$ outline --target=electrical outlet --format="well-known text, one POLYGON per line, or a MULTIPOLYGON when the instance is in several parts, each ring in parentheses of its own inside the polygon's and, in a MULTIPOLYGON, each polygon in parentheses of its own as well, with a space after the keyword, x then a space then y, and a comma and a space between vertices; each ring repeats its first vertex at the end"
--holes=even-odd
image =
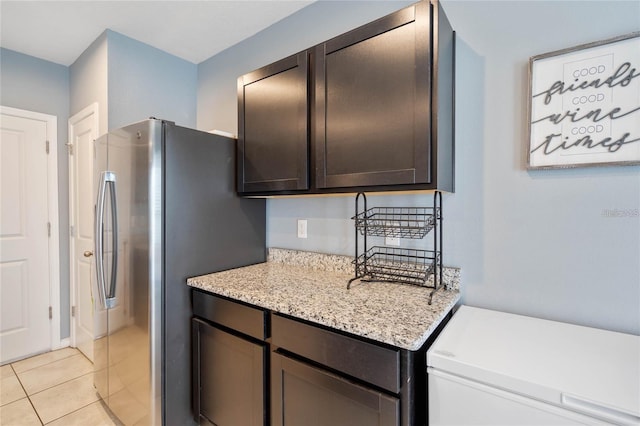
POLYGON ((385 237, 385 245, 394 246, 400 246, 400 238, 396 237, 385 237))
POLYGON ((307 238, 307 220, 305 219, 298 219, 297 222, 297 237, 300 238, 307 238))
MULTIPOLYGON (((401 238, 397 237, 386 236, 385 239, 385 245, 392 246, 400 246, 400 239, 401 238)), ((392 228, 396 229, 400 227, 400 223, 396 222, 387 222, 386 225, 392 228)))

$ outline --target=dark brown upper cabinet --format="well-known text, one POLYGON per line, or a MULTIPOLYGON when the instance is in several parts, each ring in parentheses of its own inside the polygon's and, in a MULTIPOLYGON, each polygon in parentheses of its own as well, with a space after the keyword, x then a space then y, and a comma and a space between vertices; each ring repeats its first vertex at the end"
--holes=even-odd
POLYGON ((320 188, 426 183, 431 182, 430 167, 430 16, 428 3, 419 3, 315 47, 315 121, 316 186, 320 188))
POLYGON ((238 191, 242 193, 304 190, 309 189, 309 171, 308 167, 309 145, 308 126, 309 114, 308 83, 309 60, 307 52, 301 52, 247 74, 238 79, 238 105, 239 109, 238 132, 238 191))
MULTIPOLYGON (((322 193, 368 191, 427 190, 454 191, 454 33, 439 3, 435 0, 424 0, 318 45, 308 50, 310 69, 306 76, 309 90, 308 122, 293 113, 293 96, 285 96, 282 89, 268 81, 284 69, 294 70, 281 65, 281 61, 243 77, 240 104, 239 159, 240 169, 238 192, 260 192, 266 194, 322 193), (247 82, 264 81, 273 92, 263 95, 258 91, 252 99, 247 96, 247 82), (277 184, 278 172, 298 176, 296 183, 309 183, 308 187, 277 184), (301 124, 309 122, 308 139, 297 132, 301 124), (304 181, 303 159, 310 172, 310 182, 304 181), (309 157, 302 159, 300 146, 309 147, 309 157), (286 107, 273 105, 284 97, 286 107), (279 150, 290 147, 298 147, 287 154, 279 150), (279 147, 267 157, 261 152, 279 147), (249 138, 248 129, 256 128, 253 138, 249 138)), ((296 71, 303 69, 298 59, 296 71)))

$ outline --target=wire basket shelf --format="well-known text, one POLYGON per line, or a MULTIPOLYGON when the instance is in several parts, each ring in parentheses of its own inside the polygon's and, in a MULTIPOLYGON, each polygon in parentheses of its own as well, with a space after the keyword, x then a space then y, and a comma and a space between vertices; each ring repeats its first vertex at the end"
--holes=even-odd
POLYGON ((352 217, 355 222, 356 229, 363 235, 383 237, 390 237, 414 239, 420 239, 427 235, 434 227, 436 221, 440 216, 440 208, 422 207, 373 207, 352 217))
MULTIPOLYGON (((436 191, 433 195, 433 207, 381 207, 367 208, 367 197, 362 191, 355 196, 355 214, 352 218, 355 222, 355 254, 353 263, 355 276, 349 280, 347 286, 348 290, 354 281, 377 281, 408 284, 423 287, 430 288, 428 303, 431 304, 435 292, 443 287, 442 240, 442 192, 436 191), (433 236, 433 250, 400 247, 378 246, 369 246, 367 240, 369 236, 405 239, 421 239, 431 232, 433 236), (363 209, 359 209, 359 199, 362 199, 363 209), (359 239, 363 240, 364 246, 360 249, 359 239)), ((392 244, 386 240, 384 244, 392 244)))
POLYGON ((374 246, 353 261, 356 269, 356 276, 362 277, 362 281, 376 281, 393 282, 416 285, 426 287, 435 287, 433 283, 429 285, 429 277, 435 272, 435 267, 439 260, 439 253, 427 250, 374 246))

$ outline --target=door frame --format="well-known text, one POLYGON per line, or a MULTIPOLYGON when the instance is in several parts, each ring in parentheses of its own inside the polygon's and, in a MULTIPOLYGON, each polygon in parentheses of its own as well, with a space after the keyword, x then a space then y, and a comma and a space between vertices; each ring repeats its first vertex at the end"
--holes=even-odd
MULTIPOLYGON (((73 126, 84 119, 88 116, 93 114, 93 125, 96 130, 96 136, 98 136, 99 128, 98 103, 94 102, 69 118, 68 123, 68 139, 67 148, 73 147, 73 126)), ((73 238, 70 234, 69 243, 69 277, 70 289, 69 293, 70 301, 70 307, 77 306, 78 300, 76 301, 77 285, 74 274, 75 267, 74 263, 75 255, 75 251, 73 242, 73 238)), ((68 163, 69 171, 69 222, 76 225, 74 214, 74 183, 73 179, 77 176, 74 167, 74 162, 70 159, 68 163)), ((70 311, 70 345, 76 348, 76 332, 75 328, 77 319, 77 316, 73 316, 70 311)))
POLYGON ((49 304, 52 309, 52 317, 50 321, 50 346, 52 351, 69 345, 60 339, 61 322, 60 307, 60 249, 59 238, 60 226, 58 208, 59 191, 58 186, 58 165, 57 116, 0 105, 0 113, 5 115, 45 122, 46 128, 46 136, 49 146, 47 162, 48 221, 50 225, 50 235, 48 241, 49 265, 49 304))

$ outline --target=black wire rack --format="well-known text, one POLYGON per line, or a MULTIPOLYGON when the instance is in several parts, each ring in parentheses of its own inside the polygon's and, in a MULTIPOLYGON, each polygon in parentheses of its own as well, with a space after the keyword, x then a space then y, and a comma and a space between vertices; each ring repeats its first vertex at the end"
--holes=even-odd
POLYGON ((354 262, 357 269, 356 275, 366 276, 365 281, 377 281, 396 282, 421 286, 427 286, 427 282, 429 278, 434 272, 439 257, 439 253, 434 251, 414 249, 378 246, 374 246, 365 253, 361 254, 354 262))
POLYGON ((443 286, 442 275, 443 266, 442 259, 442 194, 438 190, 434 194, 432 207, 375 207, 368 210, 366 196, 363 192, 357 194, 355 202, 355 214, 352 218, 355 222, 355 257, 353 262, 356 276, 349 281, 347 288, 350 288, 352 282, 359 279, 364 282, 378 281, 385 282, 394 282, 431 288, 428 304, 432 304, 433 294, 443 286), (433 250, 383 246, 368 247, 367 236, 415 239, 422 239, 433 230, 433 250), (365 242, 361 253, 359 249, 359 234, 365 242), (364 210, 359 212, 359 201, 362 196, 364 210))
POLYGON ((435 209, 431 207, 374 207, 358 214, 352 218, 355 222, 356 229, 360 230, 360 235, 364 235, 366 230, 367 235, 372 236, 405 238, 420 239, 426 236, 433 228, 436 220, 439 216, 439 209, 435 209))

